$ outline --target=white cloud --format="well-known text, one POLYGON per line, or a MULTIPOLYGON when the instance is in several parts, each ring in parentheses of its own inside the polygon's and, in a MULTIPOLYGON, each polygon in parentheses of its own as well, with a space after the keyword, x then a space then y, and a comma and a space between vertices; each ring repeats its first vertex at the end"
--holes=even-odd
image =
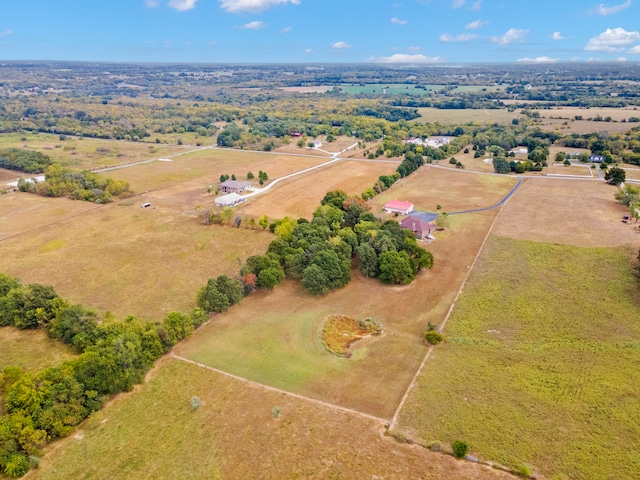
POLYGON ((465 29, 468 30, 474 30, 479 29, 487 25, 488 25, 489 22, 478 19, 478 20, 472 22, 466 25, 465 24, 465 29))
POLYGON ((483 0, 476 0, 476 2, 471 6, 471 10, 473 11, 477 11, 481 9, 483 0))
POLYGON ((266 10, 274 6, 291 3, 292 4, 297 5, 301 4, 300 0, 219 0, 223 9, 231 13, 239 13, 243 12, 256 13, 266 10))
POLYGON ((454 42, 463 42, 472 40, 478 38, 478 35, 472 34, 459 34, 454 36, 447 33, 443 33, 439 38, 440 41, 445 43, 454 42))
POLYGON ((402 54, 398 53, 388 57, 371 57, 369 61, 377 63, 386 63, 405 64, 409 63, 414 64, 436 63, 442 60, 441 57, 428 57, 421 54, 402 54))
POLYGON ((397 25, 405 25, 409 22, 406 20, 402 20, 396 17, 394 17, 390 19, 391 23, 393 23, 397 25))
POLYGON ((618 57, 616 60, 616 61, 621 62, 626 62, 628 59, 625 57, 618 57))
POLYGON ((526 63, 554 63, 558 61, 558 59, 547 57, 549 56, 540 56, 542 57, 530 58, 522 58, 517 60, 517 62, 526 63))
POLYGON ((632 3, 632 0, 626 0, 624 3, 617 5, 610 6, 605 4, 600 4, 596 7, 589 10, 588 13, 593 14, 604 16, 612 15, 630 7, 632 3))
POLYGON ((242 26, 241 28, 247 29, 254 30, 260 29, 264 27, 264 22, 260 21, 253 21, 243 25, 242 26))
POLYGON ((453 0, 452 4, 452 8, 456 9, 460 8, 465 5, 465 0, 453 0))
POLYGON ((280 34, 289 32, 294 28, 290 26, 288 26, 283 28, 279 31, 280 34))
POLYGON ((500 36, 495 36, 491 38, 491 42, 495 43, 499 45, 506 45, 514 43, 522 43, 526 34, 528 33, 528 30, 518 29, 511 28, 504 35, 500 36))
POLYGON ((304 53, 309 54, 314 53, 314 50, 310 48, 306 48, 308 49, 305 49, 304 53))
POLYGON ((640 40, 640 33, 636 31, 627 31, 622 28, 618 27, 619 28, 609 29, 595 37, 591 38, 584 48, 587 51, 614 52, 618 52, 624 50, 624 47, 640 40))
POLYGON ((7 29, 9 30, 6 30, 2 32, 0 32, 0 35, 5 36, 12 35, 13 33, 13 31, 11 29, 7 29))
POLYGON ((215 41, 210 41, 209 40, 208 45, 213 46, 214 46, 218 43, 215 41))
POLYGON ((157 0, 145 0, 145 6, 148 8, 155 8, 159 6, 159 1, 157 0))
POLYGON ((635 54, 640 54, 640 45, 636 45, 628 51, 628 53, 635 54))
POLYGON ((168 6, 179 11, 187 11, 195 8, 196 4, 198 0, 169 0, 168 6))
POLYGON ((331 45, 332 48, 337 49, 341 49, 350 48, 353 46, 343 41, 338 41, 331 45))
POLYGON ((407 49, 414 52, 421 51, 422 49, 421 47, 417 46, 409 46, 407 49))
POLYGON ((561 32, 553 32, 552 36, 551 37, 552 39, 557 41, 566 39, 562 36, 561 32))

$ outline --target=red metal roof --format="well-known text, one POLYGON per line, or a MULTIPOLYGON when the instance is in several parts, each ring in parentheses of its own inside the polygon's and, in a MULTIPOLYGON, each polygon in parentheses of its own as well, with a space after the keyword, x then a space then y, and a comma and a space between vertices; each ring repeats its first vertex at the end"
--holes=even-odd
POLYGON ((391 200, 384 205, 384 208, 402 210, 407 210, 413 207, 413 205, 411 202, 407 202, 395 200, 391 200))

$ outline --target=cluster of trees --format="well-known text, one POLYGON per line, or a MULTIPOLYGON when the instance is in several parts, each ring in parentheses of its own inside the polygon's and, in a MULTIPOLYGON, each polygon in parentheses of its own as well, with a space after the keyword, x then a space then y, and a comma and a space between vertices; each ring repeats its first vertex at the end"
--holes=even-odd
POLYGON ((38 173, 43 172, 46 167, 51 165, 52 161, 50 157, 39 152, 14 148, 8 149, 0 149, 0 168, 4 168, 29 173, 38 173))
POLYGON ((273 262, 273 268, 280 264, 287 277, 299 280, 310 293, 320 295, 344 286, 350 281, 352 260, 356 261, 361 272, 368 277, 378 277, 383 283, 403 284, 410 283, 421 269, 433 267, 433 256, 418 245, 411 231, 402 229, 396 221, 382 222, 369 212, 370 208, 360 197, 348 197, 344 191, 333 191, 327 193, 322 201, 322 206, 315 211, 312 220, 300 219, 296 221, 286 218, 273 223, 270 227, 278 238, 271 243, 268 250, 268 256, 273 262))
POLYGON ((197 295, 197 306, 207 313, 219 313, 227 311, 229 307, 241 301, 245 294, 250 293, 250 288, 245 288, 240 280, 225 275, 221 275, 216 278, 209 279, 206 285, 201 288, 197 295))
POLYGON ((630 216, 636 220, 640 219, 640 188, 635 186, 626 184, 624 188, 619 191, 615 193, 615 199, 621 204, 628 208, 630 213, 630 216))
POLYGON ((206 313, 197 307, 190 314, 170 313, 160 324, 144 322, 131 316, 118 323, 109 312, 102 319, 94 312, 79 305, 71 305, 56 294, 52 287, 36 284, 23 285, 16 279, 0 273, 0 326, 11 326, 23 329, 44 329, 50 337, 69 345, 79 355, 74 360, 35 373, 9 366, 0 374, 0 392, 4 400, 5 413, 0 419, 0 471, 12 477, 20 477, 28 471, 32 463, 36 464, 44 446, 51 440, 70 434, 77 424, 99 408, 109 395, 131 390, 135 384, 141 382, 155 360, 168 351, 179 341, 187 337, 206 320, 206 313))
POLYGON ((20 180, 18 184, 18 190, 25 192, 36 193, 43 196, 56 197, 64 196, 76 200, 83 200, 98 203, 107 203, 113 201, 113 198, 132 194, 128 183, 104 177, 98 174, 87 171, 73 171, 65 168, 55 163, 48 166, 45 170, 45 182, 40 182, 20 180))

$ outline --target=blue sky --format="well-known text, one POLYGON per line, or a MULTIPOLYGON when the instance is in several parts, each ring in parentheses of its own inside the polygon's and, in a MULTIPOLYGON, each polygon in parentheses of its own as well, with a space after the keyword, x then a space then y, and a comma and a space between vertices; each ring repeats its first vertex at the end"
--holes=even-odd
POLYGON ((81 61, 255 63, 318 62, 322 63, 345 62, 416 63, 509 62, 525 61, 538 62, 605 60, 640 61, 640 0, 612 0, 610 4, 584 0, 194 0, 0 0, 0 60, 77 60, 81 61))

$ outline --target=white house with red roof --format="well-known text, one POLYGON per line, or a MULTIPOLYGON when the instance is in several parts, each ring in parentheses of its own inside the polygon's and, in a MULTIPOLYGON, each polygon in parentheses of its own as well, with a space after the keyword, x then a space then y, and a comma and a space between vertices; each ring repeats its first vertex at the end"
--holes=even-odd
POLYGON ((413 211, 414 207, 413 203, 409 202, 395 200, 391 200, 383 206, 383 210, 388 213, 396 213, 402 215, 407 215, 413 211))

